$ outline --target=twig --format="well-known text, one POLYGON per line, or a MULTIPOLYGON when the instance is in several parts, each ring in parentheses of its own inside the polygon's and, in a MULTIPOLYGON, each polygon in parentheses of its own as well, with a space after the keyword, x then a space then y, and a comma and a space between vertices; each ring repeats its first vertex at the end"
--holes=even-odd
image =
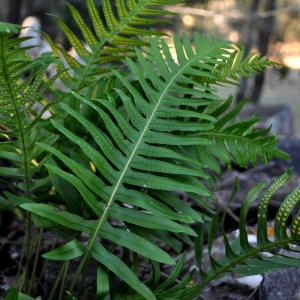
MULTIPOLYGON (((188 7, 174 6, 167 6, 166 9, 173 12, 183 15, 189 14, 190 15, 194 15, 204 17, 212 18, 217 17, 221 17, 240 20, 243 19, 247 19, 250 15, 246 13, 242 13, 237 10, 231 11, 233 12, 221 13, 207 10, 199 8, 188 7)), ((280 13, 299 12, 300 10, 300 6, 298 5, 291 5, 293 6, 284 7, 273 10, 262 12, 254 13, 253 16, 255 18, 267 18, 271 16, 273 16, 280 13)))
POLYGON ((255 291, 252 291, 250 295, 245 299, 247 300, 252 300, 250 299, 254 296, 257 291, 259 287, 258 285, 254 290, 255 291))

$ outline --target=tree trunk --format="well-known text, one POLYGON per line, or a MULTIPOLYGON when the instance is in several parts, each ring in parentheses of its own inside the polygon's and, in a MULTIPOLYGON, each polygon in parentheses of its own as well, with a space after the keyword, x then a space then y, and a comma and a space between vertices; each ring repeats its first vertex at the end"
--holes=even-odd
POLYGON ((8 5, 7 20, 7 21, 11 23, 18 24, 21 22, 21 16, 22 0, 9 0, 7 1, 8 5))
MULTIPOLYGON (((260 1, 261 0, 252 0, 252 1, 244 27, 243 38, 241 42, 245 49, 244 57, 245 56, 247 56, 251 50, 253 43, 254 26, 257 19, 257 13, 260 1)), ((245 96, 247 91, 248 82, 248 78, 242 78, 241 80, 239 89, 236 95, 236 99, 238 102, 242 100, 245 96)))
MULTIPOLYGON (((258 32, 258 49, 261 55, 267 55, 268 51, 269 42, 273 32, 275 25, 275 15, 271 15, 260 20, 258 32)), ((250 99, 251 102, 258 103, 263 87, 265 79, 265 74, 264 72, 255 76, 254 83, 250 99)), ((265 0, 265 6, 264 11, 271 11, 276 9, 276 0, 265 0)))

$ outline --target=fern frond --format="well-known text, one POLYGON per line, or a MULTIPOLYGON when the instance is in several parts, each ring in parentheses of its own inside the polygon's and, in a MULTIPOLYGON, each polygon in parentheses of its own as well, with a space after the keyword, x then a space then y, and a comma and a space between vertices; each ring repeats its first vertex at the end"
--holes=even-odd
POLYGON ((238 84, 239 80, 239 77, 248 77, 255 74, 259 73, 272 66, 276 65, 276 63, 264 57, 254 53, 252 53, 244 57, 244 52, 245 52, 243 48, 238 48, 233 52, 229 54, 224 65, 216 67, 214 71, 218 82, 233 84, 238 84))
POLYGON ((9 160, 13 167, 0 167, 0 175, 6 177, 16 177, 20 180, 25 182, 25 186, 21 185, 17 186, 25 192, 29 199, 34 185, 31 180, 34 167, 30 162, 37 157, 33 157, 34 141, 37 139, 38 135, 43 136, 46 130, 41 128, 41 124, 36 124, 32 129, 32 123, 37 120, 37 113, 34 107, 38 101, 42 99, 45 92, 57 77, 55 77, 48 81, 45 80, 45 76, 46 70, 49 64, 55 61, 51 55, 45 54, 34 61, 27 55, 26 49, 22 49, 19 45, 22 39, 16 38, 12 33, 8 33, 4 32, 0 32, 0 118, 1 130, 0 157, 9 160))
MULTIPOLYGON (((232 45, 231 50, 226 56, 222 57, 222 62, 215 66, 213 61, 211 65, 213 68, 211 72, 213 73, 213 77, 208 76, 205 73, 197 76, 193 75, 192 79, 203 84, 213 85, 214 84, 231 84, 238 85, 240 77, 248 77, 256 74, 263 71, 268 68, 272 66, 276 65, 276 63, 258 54, 254 53, 249 54, 248 56, 244 57, 244 49, 235 45, 232 45)), ((201 69, 201 66, 197 67, 201 69)))
MULTIPOLYGON (((206 273, 202 268, 202 261, 198 260, 203 281, 180 294, 181 299, 192 299, 199 294, 204 287, 211 281, 218 278, 227 272, 231 272, 237 275, 241 275, 245 276, 264 273, 281 268, 300 266, 299 259, 288 255, 280 253, 279 249, 286 249, 293 252, 293 245, 299 245, 300 241, 299 220, 299 215, 294 218, 290 228, 287 223, 287 219, 291 216, 292 211, 300 200, 300 190, 298 187, 284 199, 278 211, 275 219, 274 230, 275 234, 273 238, 268 237, 267 231, 268 227, 267 220, 269 202, 272 196, 281 186, 287 182, 291 174, 290 170, 276 179, 261 199, 258 209, 257 220, 258 218, 257 237, 257 245, 250 245, 246 225, 247 214, 252 204, 261 193, 264 188, 265 184, 259 184, 251 190, 242 205, 240 216, 239 237, 230 244, 224 232, 225 248, 225 257, 215 260, 211 253, 211 248, 209 248, 209 252, 211 259, 211 269, 206 273)), ((204 247, 202 242, 201 251, 197 251, 200 257, 204 247)))
POLYGON ((220 172, 220 165, 230 165, 233 163, 245 168, 250 164, 255 165, 260 161, 265 163, 276 157, 283 159, 287 159, 289 155, 275 147, 277 144, 277 137, 268 134, 269 130, 255 128, 259 118, 254 117, 245 121, 236 120, 236 117, 240 112, 246 103, 246 100, 242 101, 231 110, 229 108, 232 102, 232 97, 229 97, 226 102, 223 103, 211 114, 218 119, 214 124, 214 128, 210 131, 205 133, 198 133, 197 136, 202 137, 210 136, 213 142, 212 145, 195 147, 195 157, 204 164, 218 173, 220 172))
MULTIPOLYGON (((94 1, 95 0, 87 0, 87 5, 89 16, 93 26, 89 28, 78 10, 74 7, 69 5, 70 12, 82 35, 83 42, 77 37, 67 25, 59 18, 55 18, 58 24, 63 31, 72 46, 80 57, 80 60, 84 62, 81 66, 79 71, 75 69, 75 75, 74 79, 77 92, 87 84, 95 81, 95 75, 99 75, 99 70, 103 69, 99 64, 115 61, 120 61, 124 56, 124 50, 129 56, 135 46, 144 46, 148 44, 142 37, 163 35, 160 31, 145 28, 146 26, 164 23, 166 20, 161 17, 172 14, 172 13, 162 9, 163 6, 181 3, 181 0, 139 0, 135 1, 129 0, 118 0, 115 3, 109 0, 104 0, 102 4, 103 7, 100 15, 94 1)), ((62 50, 60 55, 65 56, 62 50)), ((71 69, 74 66, 70 65, 71 69)))
POLYGON ((4 34, 14 34, 19 32, 20 30, 20 26, 18 25, 4 22, 0 22, 0 32, 4 34))
MULTIPOLYGON (((219 120, 204 109, 212 104, 220 105, 220 99, 208 85, 195 82, 192 77, 206 75, 214 80, 214 70, 232 50, 231 44, 194 34, 195 47, 185 38, 175 38, 177 61, 173 58, 166 43, 162 40, 153 39, 150 48, 149 55, 145 56, 140 50, 136 50, 137 64, 127 57, 127 66, 135 80, 131 81, 119 72, 114 71, 119 86, 105 99, 97 99, 91 100, 73 91, 70 95, 73 100, 89 108, 98 118, 99 122, 92 122, 78 111, 63 103, 59 105, 67 116, 75 120, 80 129, 81 136, 68 128, 68 124, 52 120, 52 125, 66 141, 78 149, 77 155, 68 155, 55 147, 39 142, 39 147, 52 155, 55 163, 45 164, 50 173, 63 179, 75 189, 89 209, 88 219, 42 204, 26 204, 21 207, 56 224, 77 231, 82 231, 90 234, 90 239, 70 289, 72 290, 86 260, 92 252, 99 237, 110 240, 157 262, 172 263, 172 259, 163 251, 153 244, 153 239, 146 231, 151 229, 151 236, 161 237, 164 232, 180 235, 185 242, 196 233, 187 225, 196 221, 204 222, 201 215, 173 195, 173 191, 185 192, 197 196, 210 196, 209 189, 198 179, 209 177, 198 161, 190 155, 189 148, 196 146, 209 146, 215 143, 210 133, 223 121, 219 120), (110 224, 113 219, 127 225, 118 229, 110 224), (136 247, 138 240, 145 248, 136 247), (115 100, 110 102, 112 95, 115 100)), ((168 237, 165 241, 174 244, 168 237)))

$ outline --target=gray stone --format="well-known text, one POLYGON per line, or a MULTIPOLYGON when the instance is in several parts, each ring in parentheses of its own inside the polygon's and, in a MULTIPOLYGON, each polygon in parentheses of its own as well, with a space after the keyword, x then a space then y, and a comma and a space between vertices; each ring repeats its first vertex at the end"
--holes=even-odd
POLYGON ((299 280, 300 276, 300 268, 289 268, 287 269, 281 270, 273 272, 266 274, 263 282, 259 290, 259 296, 261 300, 300 300, 300 284, 299 280))
POLYGON ((297 137, 289 138, 283 138, 279 140, 279 142, 278 147, 283 150, 290 154, 290 160, 284 161, 280 163, 286 166, 292 166, 297 173, 300 174, 300 135, 299 137, 295 136, 297 137))
POLYGON ((247 119, 256 114, 261 120, 258 125, 258 127, 265 128, 272 127, 270 132, 277 135, 288 136, 292 136, 294 133, 294 126, 293 115, 290 107, 285 105, 254 105, 250 103, 246 105, 240 116, 241 119, 247 119))
POLYGON ((201 296, 196 300, 201 300, 205 299, 206 300, 256 300, 258 299, 254 289, 246 285, 240 284, 234 277, 226 276, 220 279, 213 281, 210 285, 205 288, 201 296))

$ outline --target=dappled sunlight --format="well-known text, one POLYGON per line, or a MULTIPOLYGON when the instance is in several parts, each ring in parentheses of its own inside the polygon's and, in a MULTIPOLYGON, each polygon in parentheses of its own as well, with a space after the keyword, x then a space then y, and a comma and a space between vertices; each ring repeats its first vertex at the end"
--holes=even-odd
POLYGON ((283 61, 284 65, 291 69, 298 70, 300 70, 300 56, 287 56, 283 58, 283 61))

